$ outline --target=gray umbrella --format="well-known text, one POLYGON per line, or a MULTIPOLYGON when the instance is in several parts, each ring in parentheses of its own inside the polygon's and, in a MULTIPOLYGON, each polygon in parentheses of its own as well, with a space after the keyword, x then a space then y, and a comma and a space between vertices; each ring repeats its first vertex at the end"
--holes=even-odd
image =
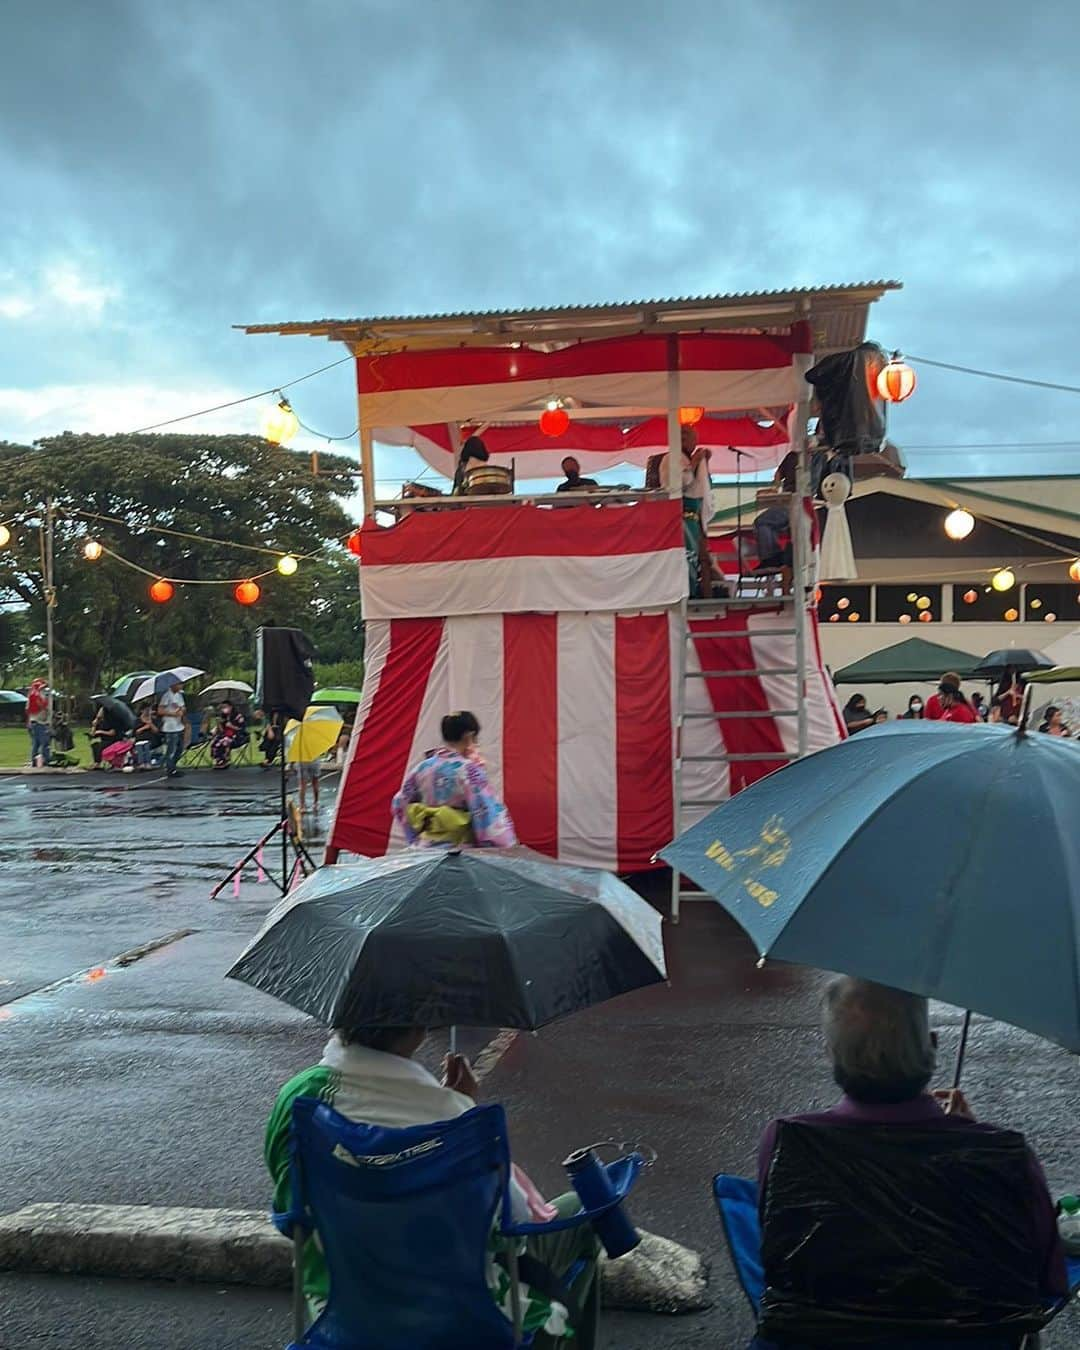
POLYGON ((137 719, 131 707, 120 699, 106 694, 97 694, 92 697, 93 702, 106 711, 116 730, 121 731, 131 730, 135 727, 137 719))
POLYGON ((228 974, 320 1019, 326 1025, 443 1027, 458 1024, 532 1029, 592 1005, 666 978, 659 914, 613 875, 491 850, 417 849, 379 859, 321 869, 281 902, 228 974))

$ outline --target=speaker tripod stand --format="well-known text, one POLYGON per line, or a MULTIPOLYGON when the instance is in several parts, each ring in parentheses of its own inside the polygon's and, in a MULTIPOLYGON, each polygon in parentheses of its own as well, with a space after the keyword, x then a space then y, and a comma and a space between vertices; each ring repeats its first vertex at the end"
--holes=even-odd
POLYGON ((224 888, 242 873, 243 869, 253 861, 276 836, 280 835, 281 872, 280 880, 269 867, 263 866, 264 873, 283 897, 287 894, 297 869, 304 878, 319 868, 294 828, 289 812, 287 793, 287 775, 283 730, 279 728, 278 733, 280 745, 280 803, 279 820, 249 851, 210 892, 210 899, 215 900, 224 888), (293 862, 290 868, 290 848, 293 855, 293 862))

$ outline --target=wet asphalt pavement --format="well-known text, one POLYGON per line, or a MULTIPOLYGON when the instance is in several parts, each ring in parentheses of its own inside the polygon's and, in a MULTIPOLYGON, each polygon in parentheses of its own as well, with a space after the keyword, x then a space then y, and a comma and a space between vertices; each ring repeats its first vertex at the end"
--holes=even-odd
MULTIPOLYGON (((276 819, 275 775, 243 769, 166 783, 139 776, 0 778, 0 1123, 6 1211, 36 1200, 261 1207, 269 1200, 261 1158, 262 1129, 277 1086, 321 1052, 324 1035, 308 1018, 222 976, 276 897, 247 872, 237 898, 230 887, 212 904, 208 891, 276 819), (106 964, 118 955, 186 930, 123 970, 106 964)), ((515 1042, 483 1087, 508 1105, 515 1155, 550 1194, 566 1187, 557 1161, 573 1148, 597 1139, 642 1140, 658 1150, 659 1160, 640 1185, 631 1211, 640 1223, 713 1256, 715 1308, 683 1319, 623 1314, 605 1318, 604 1350, 676 1350, 744 1345, 750 1329, 723 1252, 708 1185, 714 1171, 750 1172, 761 1127, 774 1114, 826 1104, 834 1098, 816 1029, 819 976, 778 966, 757 971, 747 942, 715 905, 701 902, 667 938, 672 983, 617 1001, 515 1042)), ((0 1350, 24 1346, 274 1347, 287 1341, 287 1298, 258 1291, 0 1275, 0 1350)), ((975 1023, 964 1082, 977 1112, 1024 1130, 1044 1161, 1054 1194, 1080 1186, 1077 1059, 998 1024, 975 1023)), ((1080 1343, 1080 1317, 1075 1309, 1057 1322, 1045 1342, 1055 1350, 1080 1343)), ((938 1008, 944 1061, 955 1043, 958 1014, 938 1008)))

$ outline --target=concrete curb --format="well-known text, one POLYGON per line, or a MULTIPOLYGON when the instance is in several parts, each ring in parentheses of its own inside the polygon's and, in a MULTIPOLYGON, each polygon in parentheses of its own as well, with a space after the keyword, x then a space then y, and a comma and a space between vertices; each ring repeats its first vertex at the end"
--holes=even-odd
MULTIPOLYGON (((275 1231, 262 1211, 143 1206, 114 1206, 38 1203, 0 1217, 0 1270, 284 1288, 291 1285, 292 1245, 275 1231)), ((707 1265, 697 1254, 669 1240, 643 1232, 641 1246, 627 1257, 602 1264, 604 1306, 669 1313, 698 1311, 710 1306, 707 1265)))

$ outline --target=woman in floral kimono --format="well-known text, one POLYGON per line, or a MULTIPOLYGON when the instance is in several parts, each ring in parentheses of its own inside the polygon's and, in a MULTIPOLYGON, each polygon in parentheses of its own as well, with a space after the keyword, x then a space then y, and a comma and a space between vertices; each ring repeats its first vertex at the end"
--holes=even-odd
POLYGON ((483 760, 476 749, 480 726, 473 712, 463 711, 445 716, 440 727, 445 745, 429 752, 410 770, 393 801, 392 810, 410 845, 445 847, 468 845, 483 847, 510 847, 517 843, 514 827, 506 807, 492 792, 483 760))

